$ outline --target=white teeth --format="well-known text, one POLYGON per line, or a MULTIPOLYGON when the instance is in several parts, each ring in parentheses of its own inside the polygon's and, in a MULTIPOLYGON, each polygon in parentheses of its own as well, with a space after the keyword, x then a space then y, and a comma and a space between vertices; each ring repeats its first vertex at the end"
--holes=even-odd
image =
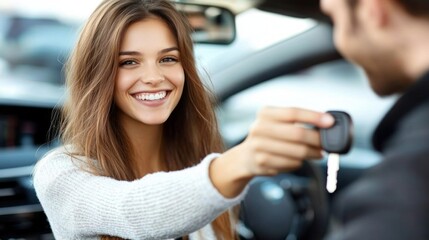
POLYGON ((167 92, 165 91, 160 91, 162 92, 152 93, 141 93, 136 95, 136 97, 137 99, 145 101, 145 100, 149 101, 160 100, 166 97, 167 92))

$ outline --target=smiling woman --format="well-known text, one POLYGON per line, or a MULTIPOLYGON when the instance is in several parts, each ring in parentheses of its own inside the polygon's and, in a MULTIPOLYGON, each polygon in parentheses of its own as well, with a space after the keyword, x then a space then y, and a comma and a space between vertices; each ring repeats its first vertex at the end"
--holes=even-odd
MULTIPOLYGON (((108 176, 118 180, 135 180, 154 172, 177 170, 194 165, 207 153, 204 148, 220 151, 220 138, 208 128, 204 131, 198 128, 206 126, 215 120, 212 112, 210 114, 209 101, 195 72, 189 30, 180 16, 167 1, 105 1, 99 7, 83 30, 79 41, 68 65, 67 85, 70 90, 70 96, 64 107, 64 121, 62 139, 66 147, 44 159, 61 158, 56 164, 67 163, 60 160, 68 155, 75 157, 84 156, 98 161, 87 161, 83 168, 95 176, 108 176), (210 142, 191 142, 196 131, 201 131, 210 142), (169 136, 177 130, 175 125, 183 123, 187 131, 177 136, 169 136), (189 122, 182 120, 183 112, 178 110, 170 117, 176 107, 186 112, 194 120, 189 122), (185 69, 187 79, 186 90, 188 96, 182 96, 185 80, 185 69), (178 159, 181 152, 185 153, 190 158, 178 159), (194 152, 186 150, 187 146, 194 146, 194 152), (191 141, 185 145, 181 145, 178 141, 186 142, 186 138, 191 141), (195 115, 196 109, 205 116, 195 115), (193 101, 197 104, 193 106, 188 101, 193 101), (177 146, 175 150, 166 146, 177 146), (98 35, 94 29, 103 32, 98 35), (185 137, 184 141, 178 138, 185 137), (102 52, 106 54, 94 54, 102 52)), ((129 196, 126 204, 121 207, 117 199, 111 201, 106 213, 116 209, 124 209, 132 219, 124 220, 138 223, 147 227, 146 233, 134 230, 133 224, 124 228, 120 227, 122 221, 117 222, 115 214, 108 214, 115 225, 103 222, 104 227, 95 230, 86 226, 82 234, 63 228, 70 225, 60 221, 50 221, 54 234, 59 237, 72 238, 82 238, 100 235, 119 236, 123 238, 141 238, 142 234, 156 234, 162 238, 187 234, 203 226, 199 225, 192 221, 181 227, 171 228, 169 221, 175 221, 183 217, 184 211, 173 211, 170 197, 178 198, 185 197, 183 204, 194 199, 192 195, 175 194, 159 199, 166 191, 159 185, 179 177, 173 176, 165 178, 144 179, 135 190, 131 190, 135 184, 129 183, 117 197, 138 194, 133 197, 129 196), (142 215, 131 217, 134 205, 139 202, 142 215), (166 219, 164 225, 153 224, 152 219, 166 219), (153 201, 165 203, 153 209, 153 201), (149 196, 149 201, 142 200, 143 196, 149 196), (168 213, 176 215, 170 219, 168 213)), ((228 236, 229 218, 225 215, 213 225, 216 233, 228 236)), ((49 219, 56 218, 50 210, 58 203, 52 204, 52 199, 46 200, 36 181, 36 188, 49 219)), ((92 183, 84 186, 83 191, 88 190, 95 194, 84 193, 82 197, 99 198, 109 203, 102 188, 94 192, 92 183)), ((72 205, 76 204, 76 209, 64 209, 68 212, 81 212, 82 208, 86 209, 79 198, 71 198, 72 205)), ((49 169, 49 161, 40 161, 41 166, 45 162, 43 170, 49 169)), ((73 178, 77 185, 82 171, 73 178)), ((115 187, 108 183, 99 183, 110 189, 115 187)), ((77 220, 98 215, 81 215, 77 220)), ((69 192, 65 191, 63 195, 75 195, 74 191, 69 192)), ((225 207, 237 202, 230 199, 225 207)), ((201 223, 206 224, 211 217, 209 213, 206 220, 201 223)), ((59 178, 45 180, 57 182, 59 178)), ((71 225, 82 224, 79 220, 71 225)), ((101 179, 94 178, 95 183, 101 179)), ((49 192, 56 189, 45 189, 49 192)), ((64 171, 69 167, 63 166, 64 171)))
MULTIPOLYGON (((129 26, 124 36, 120 52, 120 65, 116 81, 114 99, 116 103, 121 110, 119 118, 124 122, 124 126, 133 126, 125 122, 132 121, 141 122, 148 125, 159 125, 166 121, 178 103, 182 94, 185 80, 184 71, 181 64, 179 50, 177 46, 175 38, 166 23, 158 18, 149 18, 135 23, 129 26)), ((140 132, 136 129, 124 129, 130 134, 140 132)), ((144 146, 151 146, 148 142, 144 146)))

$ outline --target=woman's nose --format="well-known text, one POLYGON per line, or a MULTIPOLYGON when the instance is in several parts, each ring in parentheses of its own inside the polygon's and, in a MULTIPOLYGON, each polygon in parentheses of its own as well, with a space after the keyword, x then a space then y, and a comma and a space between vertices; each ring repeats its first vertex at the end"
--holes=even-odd
POLYGON ((152 66, 147 66, 147 67, 143 69, 141 79, 143 83, 147 84, 156 85, 160 83, 165 80, 165 78, 161 70, 158 66, 154 65, 150 65, 152 66))

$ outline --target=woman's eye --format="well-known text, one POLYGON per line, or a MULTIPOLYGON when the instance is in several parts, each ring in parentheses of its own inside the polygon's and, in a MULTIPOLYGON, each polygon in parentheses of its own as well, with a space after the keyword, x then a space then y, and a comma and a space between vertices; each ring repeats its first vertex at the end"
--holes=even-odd
POLYGON ((174 57, 164 57, 166 58, 162 58, 160 62, 163 63, 173 63, 178 62, 178 59, 174 57))
POLYGON ((120 66, 124 66, 133 65, 137 64, 136 61, 132 60, 125 60, 121 62, 120 61, 120 66))

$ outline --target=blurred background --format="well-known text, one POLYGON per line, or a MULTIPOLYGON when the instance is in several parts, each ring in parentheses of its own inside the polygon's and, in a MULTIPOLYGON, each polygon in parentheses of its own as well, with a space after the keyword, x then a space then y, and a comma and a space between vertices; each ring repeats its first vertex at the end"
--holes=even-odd
POLYGON ((97 5, 98 1, 51 1, 47 0, 39 1, 16 1, 2 0, 0 4, 0 49, 1 67, 3 75, 11 75, 15 78, 31 79, 38 82, 49 82, 55 84, 62 84, 64 80, 61 71, 64 61, 68 54, 77 36, 77 29, 81 23, 97 5))
POLYGON ((49 143, 49 132, 53 110, 62 103, 64 94, 64 86, 63 65, 76 39, 78 30, 82 22, 96 6, 99 1, 56 1, 42 0, 38 1, 22 0, 15 1, 1 0, 0 5, 0 239, 54 239, 51 233, 43 211, 35 195, 31 179, 32 169, 36 161, 56 143, 49 143))

